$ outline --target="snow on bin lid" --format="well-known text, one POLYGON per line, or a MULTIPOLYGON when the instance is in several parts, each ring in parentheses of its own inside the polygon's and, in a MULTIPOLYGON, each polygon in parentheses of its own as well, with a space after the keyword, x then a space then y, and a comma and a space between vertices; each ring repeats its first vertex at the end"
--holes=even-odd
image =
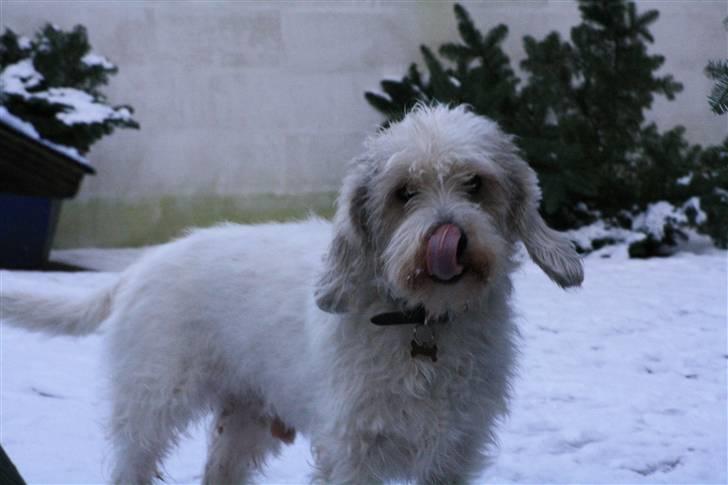
POLYGON ((0 123, 10 127, 30 138, 35 140, 48 147, 82 164, 90 169, 91 165, 87 159, 79 154, 79 152, 74 148, 54 143, 41 137, 33 125, 11 114, 4 106, 0 106, 0 123))

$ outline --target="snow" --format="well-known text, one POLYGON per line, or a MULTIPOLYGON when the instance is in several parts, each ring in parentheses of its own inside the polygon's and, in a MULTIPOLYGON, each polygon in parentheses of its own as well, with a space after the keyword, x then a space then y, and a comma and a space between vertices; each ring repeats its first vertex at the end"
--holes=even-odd
POLYGON ((677 185, 686 186, 690 184, 694 176, 692 172, 689 172, 689 173, 677 179, 676 182, 677 185))
MULTIPOLYGON (((514 382, 511 414, 498 431, 500 446, 493 465, 475 482, 479 483, 727 483, 726 406, 728 349, 726 332, 728 252, 712 249, 704 254, 680 253, 667 259, 629 260, 624 245, 599 249, 585 258, 586 281, 581 289, 564 292, 556 287, 529 261, 515 275, 515 306, 522 335, 519 378, 514 382)), ((103 426, 110 406, 106 397, 103 334, 79 339, 45 337, 2 325, 0 329, 0 441, 29 483, 96 483, 109 481, 110 453, 103 426)), ((205 424, 194 428, 166 463, 167 483, 199 483, 205 455, 205 424)), ((0 275, 0 289, 25 282, 39 286, 61 284, 84 289, 104 284, 114 277, 112 272, 48 273, 2 271, 0 275)), ((301 437, 272 462, 257 483, 305 483, 311 460, 307 441, 301 437)), ((54 253, 54 257, 118 271, 130 263, 140 251, 75 250, 54 253)))
POLYGON ((608 225, 605 221, 600 219, 589 225, 565 232, 568 238, 575 243, 578 249, 585 252, 590 252, 593 248, 593 242, 596 240, 608 240, 621 243, 623 242, 630 243, 643 239, 645 235, 640 233, 614 226, 608 225))
MULTIPOLYGON (((131 119, 131 114, 127 108, 115 109, 100 103, 94 102, 93 98, 85 92, 70 88, 52 88, 46 91, 28 91, 39 85, 43 80, 43 76, 36 71, 31 59, 25 59, 8 66, 0 72, 0 92, 20 96, 26 100, 41 99, 64 106, 64 110, 56 114, 57 118, 66 124, 102 122, 106 119, 131 119)), ((81 163, 89 165, 89 161, 74 148, 58 144, 42 138, 31 124, 13 115, 4 107, 0 105, 0 122, 5 124, 55 150, 81 163)))
MULTIPOLYGON (((700 198, 695 196, 690 198, 680 206, 675 206, 665 201, 660 201, 650 204, 645 211, 632 215, 631 229, 627 229, 610 224, 601 218, 592 223, 577 229, 565 231, 567 236, 581 252, 590 252, 594 247, 594 242, 601 241, 609 241, 609 243, 625 243, 630 244, 650 236, 659 241, 664 237, 666 225, 678 228, 688 240, 677 239, 675 250, 702 251, 706 236, 697 232, 688 225, 689 219, 688 215, 692 212, 693 220, 697 225, 704 224, 708 218, 707 214, 702 210, 700 198)), ((587 210, 585 205, 576 207, 587 210)), ((598 211, 592 214, 599 217, 598 211)))
POLYGON ((105 57, 101 55, 94 53, 89 53, 80 59, 83 63, 90 67, 94 67, 99 66, 107 70, 114 69, 116 66, 112 63, 105 57))
MULTIPOLYGON (((25 59, 8 66, 0 72, 0 87, 3 92, 22 97, 27 100, 44 100, 50 103, 61 105, 63 109, 56 114, 56 118, 67 125, 102 123, 107 120, 122 120, 131 121, 131 111, 125 107, 115 108, 98 101, 88 93, 74 88, 66 87, 56 87, 38 91, 31 91, 43 81, 43 76, 35 70, 30 59, 25 59)), ((89 54, 84 57, 88 62, 109 63, 104 57, 94 54, 89 54)))
POLYGON ((695 222, 698 224, 702 224, 706 222, 708 218, 706 213, 701 209, 701 202, 699 197, 695 196, 689 199, 684 203, 682 207, 683 211, 690 209, 695 210, 695 222))
POLYGON ((649 205, 646 211, 638 215, 633 221, 633 229, 641 231, 653 236, 657 240, 661 240, 664 236, 664 227, 666 222, 672 220, 681 223, 687 222, 685 214, 678 212, 674 206, 668 202, 664 201, 659 201, 649 205))
POLYGON ((30 138, 39 139, 40 137, 32 124, 21 119, 13 115, 4 107, 0 105, 0 121, 30 138))
POLYGON ((65 106, 64 110, 56 114, 57 119, 68 125, 81 124, 103 123, 106 120, 131 120, 131 112, 125 108, 113 108, 107 105, 95 101, 94 97, 83 91, 73 88, 67 88, 51 88, 46 91, 32 94, 36 97, 44 99, 53 104, 59 104, 65 106))
POLYGON ((32 42, 28 37, 22 36, 18 36, 17 40, 18 44, 18 47, 22 50, 27 50, 31 48, 32 46, 32 42))
POLYGON ((90 165, 89 161, 79 153, 77 149, 63 145, 57 144, 44 139, 40 139, 41 143, 54 149, 73 159, 82 164, 90 165))
POLYGON ((25 59, 16 63, 9 65, 0 72, 0 91, 6 93, 15 94, 26 98, 30 95, 26 90, 37 86, 43 80, 43 76, 36 71, 30 59, 25 59))
POLYGON ((544 120, 544 124, 548 126, 557 126, 558 124, 558 118, 555 112, 552 108, 549 108, 547 112, 544 120))
POLYGON ((78 162, 90 166, 90 162, 78 152, 75 148, 55 143, 40 137, 33 125, 10 113, 4 106, 0 106, 0 123, 7 125, 30 138, 34 139, 47 146, 73 159, 78 162))

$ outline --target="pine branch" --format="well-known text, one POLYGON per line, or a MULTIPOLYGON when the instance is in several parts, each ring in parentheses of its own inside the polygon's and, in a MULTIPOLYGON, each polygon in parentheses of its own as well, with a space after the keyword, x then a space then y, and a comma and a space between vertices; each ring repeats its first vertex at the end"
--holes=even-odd
POLYGON ((377 110, 386 116, 392 116, 396 113, 395 105, 387 98, 379 94, 367 91, 365 94, 365 99, 377 110))
POLYGON ((504 24, 499 24, 488 33, 485 38, 483 42, 483 46, 485 49, 485 54, 487 54, 494 49, 497 49, 502 42, 504 41, 508 34, 508 27, 504 24))
POLYGON ((722 60, 718 61, 710 61, 708 65, 705 69, 706 75, 710 78, 716 81, 708 98, 709 103, 713 112, 719 115, 722 115, 728 112, 728 60, 722 60))
POLYGON ((726 76, 728 72, 728 59, 725 60, 711 61, 710 60, 705 69, 705 73, 710 79, 717 80, 721 78, 726 76))
MULTIPOLYGON (((637 34, 641 36, 651 43, 654 42, 654 38, 649 31, 649 26, 656 21, 659 17, 659 12, 656 10, 649 10, 643 14, 638 16, 634 25, 637 34)), ((630 3, 630 9, 634 9, 634 3, 630 3)))
POLYGON ((420 48, 427 67, 430 72, 430 85, 432 89, 433 96, 437 99, 443 102, 449 102, 453 101, 456 95, 455 89, 450 80, 447 72, 431 50, 423 44, 420 48))
POLYGON ((412 63, 409 67, 407 73, 407 78, 410 80, 411 84, 422 92, 424 92, 424 84, 420 73, 416 63, 412 63))
POLYGON ((465 62, 474 56, 473 51, 468 47, 463 45, 451 43, 441 45, 438 51, 443 57, 456 63, 465 62))
POLYGON ((709 103, 713 112, 719 115, 722 115, 728 112, 728 78, 724 79, 718 80, 709 97, 709 103))
POLYGON ((69 31, 64 31, 50 24, 45 24, 35 35, 33 39, 21 38, 7 28, 0 38, 0 70, 23 60, 30 61, 37 77, 33 84, 23 83, 22 93, 5 93, 0 101, 10 113, 33 125, 41 137, 50 141, 76 149, 84 155, 97 140, 119 128, 139 128, 139 123, 132 119, 133 109, 128 105, 109 106, 101 89, 108 83, 109 77, 117 73, 118 69, 102 56, 87 57, 92 51, 85 28, 79 24, 69 31), (65 97, 61 94, 52 92, 52 88, 60 88, 78 96, 88 96, 90 102, 110 109, 114 113, 99 119, 87 119, 73 96, 65 97))
MULTIPOLYGON (((460 38, 434 49, 421 47, 427 76, 421 74, 413 63, 402 81, 384 81, 382 94, 366 93, 368 101, 386 115, 389 123, 396 121, 417 102, 468 103, 476 113, 491 117, 516 136, 516 141, 524 156, 538 173, 543 192, 542 209, 549 223, 560 229, 573 228, 591 222, 597 210, 606 221, 623 223, 632 211, 661 199, 677 205, 690 197, 699 197, 713 229, 701 228, 717 241, 716 234, 725 232, 728 202, 704 199, 718 186, 728 187, 728 172, 718 180, 712 174, 719 173, 714 166, 700 165, 697 160, 705 158, 724 165, 724 150, 691 146, 680 127, 662 134, 655 125, 645 125, 645 113, 658 95, 671 100, 684 87, 669 74, 656 75, 665 61, 663 56, 647 52, 653 37, 650 29, 660 16, 656 10, 641 12, 632 0, 578 0, 582 17, 580 23, 572 28, 570 37, 562 39, 555 31, 539 41, 527 35, 523 40, 526 55, 519 73, 514 72, 501 44, 509 31, 505 24, 480 32, 464 8, 456 4, 455 11, 460 38), (691 173, 691 187, 675 182, 691 173)), ((705 72, 717 83, 710 100, 716 113, 728 113, 728 60, 710 63, 705 72)))
POLYGON ((457 20, 459 33, 467 46, 476 49, 480 47, 483 41, 481 33, 475 26, 467 11, 459 4, 454 4, 454 12, 457 20))

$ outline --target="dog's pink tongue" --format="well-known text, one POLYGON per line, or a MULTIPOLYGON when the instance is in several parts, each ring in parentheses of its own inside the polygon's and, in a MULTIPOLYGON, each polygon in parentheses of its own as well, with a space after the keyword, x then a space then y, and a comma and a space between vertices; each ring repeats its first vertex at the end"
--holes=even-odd
POLYGON ((460 229, 456 226, 452 224, 445 224, 438 227, 435 232, 431 235, 428 241, 426 253, 426 264, 428 273, 432 276, 444 281, 449 280, 462 273, 463 269, 462 265, 458 264, 457 258, 458 247, 462 235, 460 229))

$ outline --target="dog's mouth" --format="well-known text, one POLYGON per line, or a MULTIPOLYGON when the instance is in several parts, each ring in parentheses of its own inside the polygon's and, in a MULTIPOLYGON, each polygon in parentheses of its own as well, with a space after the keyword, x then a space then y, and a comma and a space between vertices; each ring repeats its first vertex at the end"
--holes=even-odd
POLYGON ((411 263, 401 268, 398 280, 403 288, 413 291, 424 289, 431 286, 433 290, 440 287, 443 292, 457 285, 465 285, 464 281, 473 286, 473 292, 477 286, 487 284, 489 277, 492 257, 487 249, 477 244, 470 244, 464 231, 457 225, 449 223, 433 226, 424 239, 411 263))
POLYGON ((427 273, 433 280, 443 283, 453 283, 462 277, 465 268, 461 261, 461 258, 467 245, 467 239, 465 235, 457 225, 450 223, 446 223, 437 227, 427 239, 425 254, 425 261, 427 273))
POLYGON ((439 284, 447 285, 451 285, 455 284, 461 280, 467 273, 467 269, 464 268, 461 273, 449 279, 444 280, 434 275, 430 275, 430 278, 435 282, 439 284))

